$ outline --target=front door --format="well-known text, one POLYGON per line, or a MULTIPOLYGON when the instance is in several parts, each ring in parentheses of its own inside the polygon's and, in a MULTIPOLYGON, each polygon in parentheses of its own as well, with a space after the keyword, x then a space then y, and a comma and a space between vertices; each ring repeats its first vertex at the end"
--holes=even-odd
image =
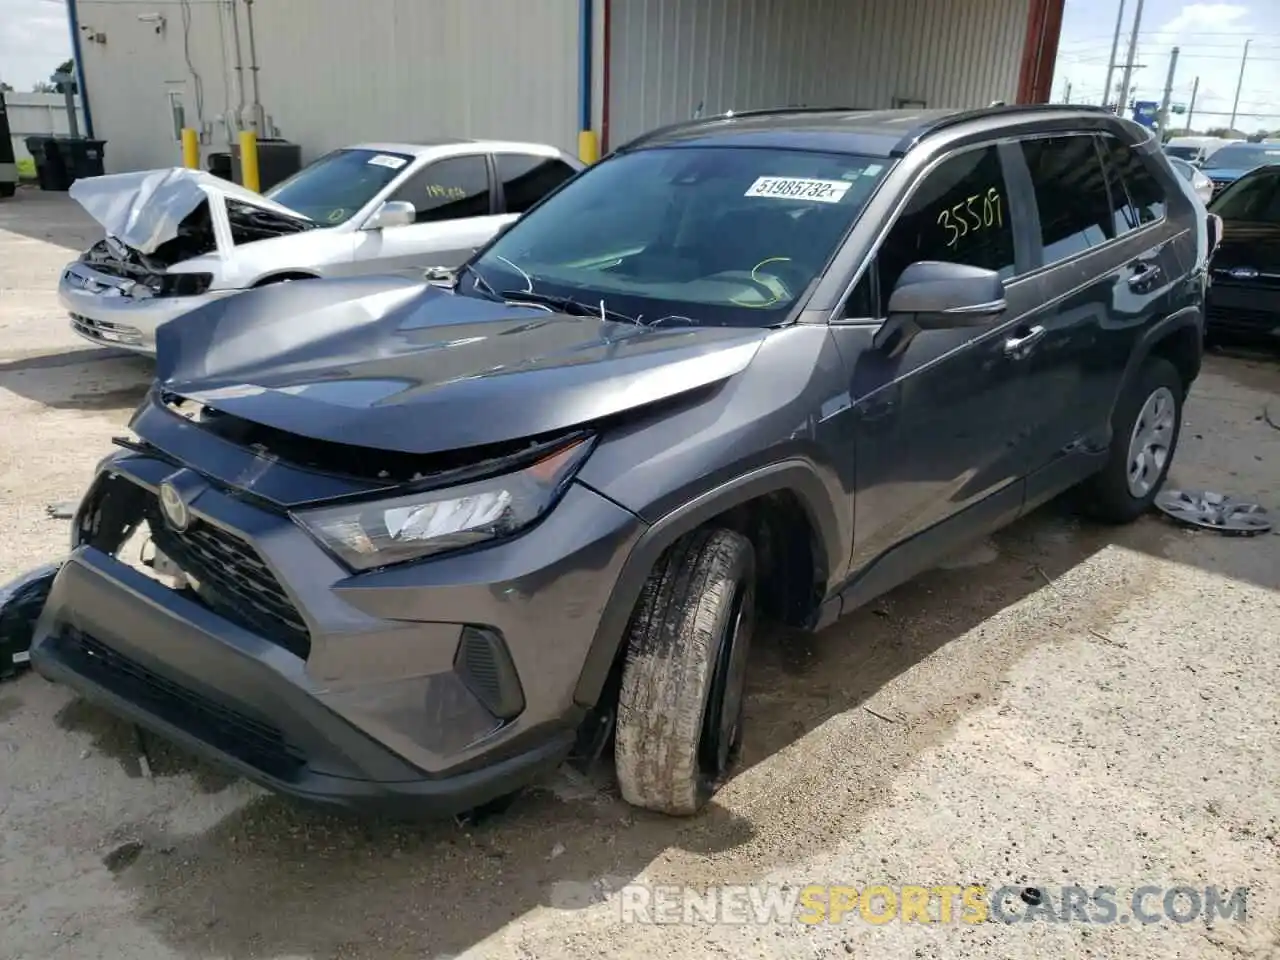
POLYGON ((1008 188, 999 149, 992 144, 955 154, 925 176, 881 245, 868 274, 845 309, 845 320, 831 328, 849 368, 851 429, 856 482, 855 527, 850 564, 855 576, 845 597, 846 610, 931 565, 943 552, 1014 518, 1022 506, 1022 460, 1026 430, 1030 417, 1025 358, 1036 337, 1025 320, 1036 304, 1036 283, 1017 279, 1025 267, 1025 245, 1015 227, 1027 198, 1008 188), (871 346, 897 278, 910 263, 926 260, 955 262, 993 269, 1006 279, 1007 311, 985 327, 921 332, 897 355, 871 346))
POLYGON ((429 164, 408 179, 389 199, 411 202, 418 213, 415 224, 360 231, 357 237, 354 269, 359 273, 394 273, 421 279, 423 270, 431 266, 457 267, 515 216, 495 213, 494 194, 487 156, 479 154, 442 159, 429 164))

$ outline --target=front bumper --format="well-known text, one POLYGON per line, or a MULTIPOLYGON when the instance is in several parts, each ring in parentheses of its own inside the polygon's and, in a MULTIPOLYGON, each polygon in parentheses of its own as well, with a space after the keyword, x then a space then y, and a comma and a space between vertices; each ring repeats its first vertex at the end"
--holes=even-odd
POLYGON ((196 296, 172 297, 134 297, 128 294, 133 282, 96 270, 81 261, 74 261, 63 270, 58 283, 58 301, 69 313, 73 332, 100 346, 112 346, 154 356, 156 331, 160 325, 204 305, 239 291, 212 291, 196 296))
MULTIPOLYGON (((633 515, 576 484, 546 519, 521 537, 483 550, 352 578, 289 519, 211 486, 192 499, 193 529, 205 530, 223 573, 201 570, 229 604, 174 589, 89 542, 79 544, 55 579, 33 638, 31 666, 111 710, 271 789, 311 801, 401 815, 445 815, 474 807, 521 787, 565 759, 573 744, 583 712, 573 702, 574 689, 616 574, 643 526, 633 515), (502 662, 465 664, 468 630, 499 637, 522 693, 522 709, 515 717, 495 717, 483 687, 502 662), (268 629, 271 618, 254 618, 254 603, 261 613, 280 603, 279 620, 296 619, 306 640, 268 629)), ((106 460, 81 510, 78 525, 110 499, 149 516, 159 483, 174 473, 172 465, 133 452, 106 460)), ((181 567, 200 566, 175 543, 181 567)), ((171 532, 152 536, 157 545, 174 543, 171 532)))

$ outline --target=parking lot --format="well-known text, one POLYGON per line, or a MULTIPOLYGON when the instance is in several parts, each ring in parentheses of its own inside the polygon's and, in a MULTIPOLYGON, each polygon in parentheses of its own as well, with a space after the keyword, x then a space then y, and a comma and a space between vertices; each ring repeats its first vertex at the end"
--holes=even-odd
MULTIPOLYGON (((681 822, 629 810, 607 778, 561 773, 501 815, 476 824, 390 824, 318 815, 193 762, 31 674, 0 688, 0 958, 206 958, 654 957, 973 957, 1280 958, 1280 535, 1236 539, 1178 529, 1155 515, 1123 530, 1089 526, 1055 504, 816 636, 765 635, 754 652, 744 766, 701 817, 681 822), (627 923, 614 891, 625 883, 711 885, 983 886, 1117 888, 1248 888, 1247 916, 1185 922, 873 923, 856 910, 840 923, 627 923)), ((63 553, 68 525, 45 508, 77 497, 145 391, 150 362, 86 344, 71 333, 53 295, 58 269, 97 233, 67 198, 24 189, 0 214, 0 581, 63 553)), ((1172 484, 1227 492, 1280 512, 1280 429, 1280 363, 1267 355, 1210 355, 1188 406, 1172 484)))

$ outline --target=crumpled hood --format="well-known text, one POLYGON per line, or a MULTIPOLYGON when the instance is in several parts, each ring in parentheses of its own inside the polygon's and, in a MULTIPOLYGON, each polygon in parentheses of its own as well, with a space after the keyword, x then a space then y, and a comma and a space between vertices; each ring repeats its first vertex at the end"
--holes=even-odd
POLYGON ((746 368, 768 330, 713 327, 646 327, 467 297, 408 279, 366 277, 268 286, 204 306, 159 329, 157 339, 157 383, 164 390, 244 419, 313 439, 406 453, 424 454, 517 440, 580 425, 720 382, 746 368))
POLYGON ((161 245, 177 236, 179 224, 203 202, 230 198, 297 221, 312 222, 303 215, 241 186, 219 178, 207 172, 185 168, 170 168, 76 179, 69 189, 69 196, 80 204, 104 229, 108 235, 145 254, 153 253, 161 245))

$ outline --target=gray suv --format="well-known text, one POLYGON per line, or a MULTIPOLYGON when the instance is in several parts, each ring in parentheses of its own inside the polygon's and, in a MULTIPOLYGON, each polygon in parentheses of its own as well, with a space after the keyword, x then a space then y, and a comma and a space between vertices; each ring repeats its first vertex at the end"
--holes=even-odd
POLYGON ((613 755, 622 795, 634 805, 678 815, 696 812, 732 768, 740 744, 749 643, 760 619, 814 631, 1065 490, 1103 521, 1130 522, 1150 506, 1175 455, 1183 400, 1200 370, 1207 261, 1215 240, 1203 209, 1142 127, 1095 109, 1039 106, 961 112, 767 111, 700 120, 646 134, 563 184, 449 277, 336 279, 264 288, 202 309, 160 329, 156 383, 115 452, 102 462, 74 521, 73 550, 53 581, 30 650, 35 668, 129 719, 294 797, 401 813, 452 813, 500 800, 563 761, 613 755))

